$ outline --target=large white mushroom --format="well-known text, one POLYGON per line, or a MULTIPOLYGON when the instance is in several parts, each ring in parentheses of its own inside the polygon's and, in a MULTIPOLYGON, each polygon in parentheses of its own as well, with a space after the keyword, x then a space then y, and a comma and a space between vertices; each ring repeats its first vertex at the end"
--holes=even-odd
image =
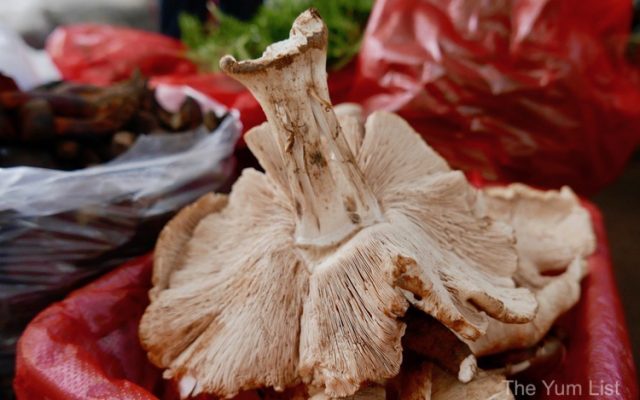
MULTIPOLYGON (((209 194, 181 212, 165 228, 156 246, 151 302, 140 323, 140 338, 152 362, 165 370, 164 377, 178 380, 183 398, 207 392, 226 398, 254 388, 274 388, 277 392, 303 383, 311 392, 331 398, 354 395, 366 383, 365 393, 382 394, 374 385, 398 375, 402 361, 402 338, 406 325, 401 319, 410 305, 437 320, 461 338, 474 344, 496 320, 507 326, 533 321, 538 303, 529 289, 518 286, 513 277, 518 270, 518 253, 509 219, 495 220, 486 198, 469 184, 462 173, 453 170, 398 116, 383 112, 372 113, 363 125, 357 107, 343 108, 337 117, 329 100, 325 69, 327 30, 316 11, 310 10, 297 17, 288 40, 271 45, 258 60, 238 61, 228 56, 221 60, 221 69, 247 86, 260 103, 269 121, 248 133, 245 140, 265 171, 245 170, 229 196, 209 194)), ((469 374, 475 372, 475 360, 464 355, 469 365, 469 374)))

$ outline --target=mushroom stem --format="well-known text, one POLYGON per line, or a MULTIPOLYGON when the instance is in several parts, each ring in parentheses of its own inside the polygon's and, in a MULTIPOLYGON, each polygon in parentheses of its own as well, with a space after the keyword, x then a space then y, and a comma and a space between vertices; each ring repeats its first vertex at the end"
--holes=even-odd
POLYGON ((279 173, 286 175, 280 182, 287 182, 289 186, 280 188, 288 194, 297 218, 295 237, 296 245, 304 247, 325 247, 339 244, 364 227, 374 224, 382 220, 380 208, 356 163, 330 103, 325 70, 327 38, 327 29, 314 9, 307 11, 297 18, 291 31, 289 39, 269 46, 260 59, 239 62, 229 56, 223 58, 220 64, 222 70, 248 87, 259 102, 266 114, 272 136, 264 139, 273 141, 283 160, 284 170, 279 173))

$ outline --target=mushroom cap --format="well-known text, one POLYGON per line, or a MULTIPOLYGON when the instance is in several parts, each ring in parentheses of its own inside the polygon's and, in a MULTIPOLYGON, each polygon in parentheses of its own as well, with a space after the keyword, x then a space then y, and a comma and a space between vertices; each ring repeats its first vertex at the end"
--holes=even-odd
MULTIPOLYGON (((228 197, 205 198, 183 212, 165 228, 157 250, 152 301, 141 322, 140 337, 153 363, 166 369, 165 376, 194 381, 191 396, 203 391, 229 397, 243 390, 261 387, 283 389, 302 381, 325 388, 329 396, 345 396, 355 393, 362 383, 396 376, 402 360, 401 338, 405 328, 400 320, 409 303, 432 315, 462 337, 476 339, 484 333, 490 316, 509 322, 524 322, 534 316, 537 304, 527 289, 517 288, 511 278, 517 264, 511 228, 481 214, 476 192, 459 172, 453 171, 398 116, 377 112, 368 118, 357 162, 380 203, 387 221, 362 230, 332 252, 311 255, 293 244, 294 212, 286 194, 275 184, 277 165, 265 166, 268 174, 246 169, 228 197)), ((248 134, 248 144, 265 129, 265 124, 248 134)))
POLYGON ((535 318, 528 323, 516 325, 504 323, 491 318, 485 335, 474 341, 466 340, 475 355, 491 354, 510 349, 531 347, 541 340, 548 332, 557 318, 575 305, 579 299, 581 293, 580 282, 588 272, 586 258, 595 250, 595 238, 589 214, 572 191, 567 186, 558 191, 545 191, 537 190, 521 184, 513 184, 505 187, 495 187, 486 189, 481 192, 483 207, 491 218, 508 223, 514 228, 517 240, 516 248, 521 259, 514 278, 519 284, 530 289, 535 295, 539 305, 535 318))
POLYGON ((570 188, 565 186, 559 190, 539 190, 517 183, 502 187, 491 187, 484 189, 481 193, 487 214, 492 218, 507 223, 513 227, 517 238, 516 248, 520 262, 514 279, 526 287, 541 287, 554 279, 547 276, 557 274, 567 269, 570 263, 577 257, 584 259, 595 250, 595 238, 589 214, 585 208, 581 206, 580 201, 570 188))

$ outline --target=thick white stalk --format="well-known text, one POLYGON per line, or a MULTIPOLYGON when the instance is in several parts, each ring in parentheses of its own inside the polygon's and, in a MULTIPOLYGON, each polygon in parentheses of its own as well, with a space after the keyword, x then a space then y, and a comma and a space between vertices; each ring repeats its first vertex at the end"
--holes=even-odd
POLYGON ((260 59, 239 62, 228 56, 221 60, 221 69, 248 87, 260 103, 267 117, 275 141, 283 159, 288 187, 282 189, 289 194, 296 212, 297 220, 295 238, 298 245, 305 247, 324 247, 338 244, 362 228, 380 221, 381 217, 379 206, 356 164, 330 103, 325 71, 327 34, 326 27, 315 11, 311 10, 302 14, 295 22, 289 39, 270 46, 260 59))

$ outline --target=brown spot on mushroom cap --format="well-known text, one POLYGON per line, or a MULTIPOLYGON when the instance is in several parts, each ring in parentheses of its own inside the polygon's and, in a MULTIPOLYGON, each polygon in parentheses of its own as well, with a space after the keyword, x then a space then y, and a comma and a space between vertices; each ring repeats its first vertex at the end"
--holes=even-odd
POLYGON ((360 224, 361 220, 359 214, 354 212, 355 213, 348 213, 349 218, 351 222, 355 225, 356 225, 360 224))
POLYGON ((302 213, 301 206, 300 202, 296 200, 295 203, 295 205, 296 215, 300 216, 302 213))
POLYGON ((344 201, 344 205, 345 209, 348 213, 351 213, 356 211, 356 206, 355 201, 352 196, 347 196, 344 201))
POLYGON ((395 265, 397 266, 397 270, 396 270, 398 275, 404 274, 407 270, 408 265, 409 266, 415 266, 416 262, 413 258, 400 255, 397 255, 394 261, 395 265))

